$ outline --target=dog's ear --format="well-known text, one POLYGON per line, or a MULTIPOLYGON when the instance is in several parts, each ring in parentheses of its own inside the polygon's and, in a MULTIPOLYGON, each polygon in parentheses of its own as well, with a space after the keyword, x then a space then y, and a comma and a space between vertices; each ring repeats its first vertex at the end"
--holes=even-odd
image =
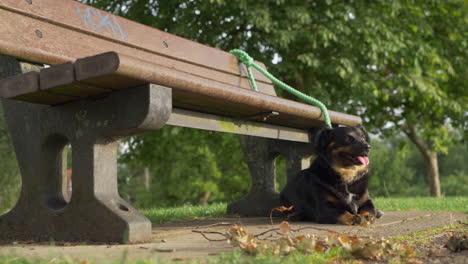
POLYGON ((331 131, 333 130, 327 127, 323 127, 318 129, 317 129, 312 133, 314 151, 317 153, 323 153, 326 149, 331 139, 331 131))
POLYGON ((370 143, 370 138, 368 134, 368 133, 363 125, 359 124, 360 125, 356 125, 355 128, 356 128, 360 130, 361 130, 361 131, 364 136, 365 141, 368 143, 370 143))

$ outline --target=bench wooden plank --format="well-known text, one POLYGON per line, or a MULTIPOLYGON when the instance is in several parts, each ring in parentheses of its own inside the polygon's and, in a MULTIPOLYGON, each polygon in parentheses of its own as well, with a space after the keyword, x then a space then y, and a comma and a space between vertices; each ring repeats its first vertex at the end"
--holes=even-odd
MULTIPOLYGON (((108 93, 112 90, 99 87, 84 84, 76 82, 75 71, 76 64, 70 62, 62 64, 54 65, 50 67, 41 69, 39 82, 40 86, 40 90, 45 90, 51 93, 62 95, 66 95, 76 97, 78 98, 83 97, 92 96, 104 93, 108 93)), ((100 73, 99 69, 93 68, 95 71, 95 73, 100 73)))
MULTIPOLYGON (((250 89, 250 85, 244 74, 240 69, 236 57, 232 54, 163 32, 78 3, 74 1, 62 0, 33 1, 31 5, 23 1, 8 1, 0 2, 0 33, 4 39, 0 43, 0 51, 5 54, 32 61, 50 64, 57 64, 109 51, 113 51, 144 60, 155 62, 161 65, 202 77, 213 79, 241 88, 250 89), (96 32, 92 26, 87 27, 80 15, 76 13, 78 9, 91 14, 100 14, 107 17, 118 24, 128 32, 126 41, 117 38, 103 26, 100 32, 96 32), (169 46, 161 48, 154 43, 165 43, 169 46), (40 38, 35 32, 40 32, 40 38)), ((276 94, 269 80, 254 70, 254 74, 259 83, 259 91, 270 94, 276 94)), ((90 17, 83 20, 92 23, 94 17, 90 17)))
MULTIPOLYGON (((9 0, 2 0, 1 6, 6 9, 37 17, 43 20, 48 21, 91 34, 97 35, 111 39, 121 45, 132 46, 142 50, 194 64, 233 74, 238 76, 239 72, 236 58, 227 52, 217 49, 150 27, 74 1, 68 0, 50 0, 32 1, 32 5, 25 1, 9 0)), ((262 75, 258 75, 257 79, 269 83, 268 79, 262 75)))
POLYGON ((296 129, 285 127, 259 123, 257 122, 245 121, 197 112, 174 108, 170 117, 166 124, 169 125, 194 128, 220 132, 224 132, 238 134, 254 136, 260 136, 269 138, 309 143, 309 133, 305 130, 296 129))
POLYGON ((3 89, 0 89, 0 96, 4 98, 14 98, 20 95, 32 93, 39 91, 39 73, 34 71, 23 74, 2 79, 0 79, 0 87, 3 89))
POLYGON ((41 91, 39 87, 39 72, 35 71, 31 71, 24 74, 10 77, 8 78, 0 79, 0 87, 3 87, 0 90, 0 97, 12 99, 34 103, 48 104, 52 105, 70 101, 77 100, 73 97, 66 96, 50 93, 45 91, 41 91))

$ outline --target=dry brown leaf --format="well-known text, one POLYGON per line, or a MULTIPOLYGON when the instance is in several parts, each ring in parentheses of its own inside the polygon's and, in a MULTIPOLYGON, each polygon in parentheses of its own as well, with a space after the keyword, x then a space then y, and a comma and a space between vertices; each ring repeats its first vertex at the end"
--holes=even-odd
POLYGON ((315 246, 315 251, 318 252, 325 252, 327 249, 327 244, 326 246, 325 242, 321 241, 317 241, 316 245, 315 246))
POLYGON ((457 234, 450 237, 446 244, 446 246, 449 250, 453 252, 457 252, 468 249, 468 234, 461 235, 457 235, 457 234))
POLYGON ((295 207, 293 206, 288 207, 282 206, 274 208, 273 207, 273 211, 277 211, 281 212, 290 211, 295 207))
POLYGON ((410 257, 411 257, 415 256, 415 252, 407 245, 403 245, 403 247, 406 251, 406 255, 410 257))
POLYGON ((361 258, 375 260, 380 260, 381 256, 383 255, 383 251, 382 247, 378 244, 371 242, 369 242, 360 247, 354 248, 351 250, 351 254, 356 257, 361 258))
POLYGON ((282 233, 287 233, 291 232, 291 228, 290 224, 286 221, 284 221, 280 224, 279 225, 279 231, 282 233))
POLYGON ((295 239, 299 241, 299 242, 305 239, 306 237, 306 235, 299 235, 301 236, 297 236, 295 239))
POLYGON ((237 246, 246 251, 250 253, 252 253, 256 250, 257 246, 257 242, 253 235, 248 234, 244 227, 237 225, 234 224, 229 227, 226 232, 228 243, 232 244, 233 246, 237 246))
POLYGON ((356 258, 368 260, 380 260, 384 258, 404 258, 406 262, 413 260, 415 253, 409 246, 391 242, 385 239, 376 240, 364 239, 342 233, 333 232, 329 232, 326 240, 320 240, 314 235, 307 234, 294 237, 290 235, 298 230, 291 229, 289 222, 284 221, 277 227, 268 231, 279 231, 283 234, 279 239, 264 241, 266 240, 258 241, 254 235, 248 234, 244 227, 237 225, 230 226, 226 231, 226 235, 228 242, 249 254, 269 253, 275 255, 287 255, 296 250, 308 254, 315 252, 325 252, 331 247, 341 247, 348 251, 356 258))
POLYGON ((273 213, 277 211, 281 213, 286 211, 290 211, 295 207, 293 206, 287 207, 283 206, 279 206, 281 207, 276 207, 271 210, 270 213, 270 221, 273 226, 273 213))

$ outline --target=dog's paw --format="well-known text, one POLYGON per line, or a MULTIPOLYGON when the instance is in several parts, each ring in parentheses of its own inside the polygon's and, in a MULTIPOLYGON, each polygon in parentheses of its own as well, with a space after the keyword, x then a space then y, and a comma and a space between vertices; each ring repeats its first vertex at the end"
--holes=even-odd
POLYGON ((338 218, 337 222, 340 224, 352 226, 353 225, 361 225, 361 224, 363 220, 361 216, 359 215, 352 214, 348 212, 346 212, 339 217, 338 218))
POLYGON ((366 211, 359 213, 359 215, 361 218, 362 219, 361 224, 368 225, 366 224, 371 224, 375 222, 376 218, 375 216, 366 211))

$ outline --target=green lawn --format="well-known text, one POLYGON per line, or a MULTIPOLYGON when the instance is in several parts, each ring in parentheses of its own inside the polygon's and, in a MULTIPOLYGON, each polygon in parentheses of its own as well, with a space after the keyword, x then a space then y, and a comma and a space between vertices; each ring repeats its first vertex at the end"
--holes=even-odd
POLYGON ((399 198, 374 198, 373 200, 376 207, 382 210, 387 211, 397 211, 418 210, 425 211, 423 210, 436 211, 448 211, 457 212, 468 213, 468 197, 444 197, 440 198, 428 197, 403 197, 399 198))
POLYGON ((204 218, 208 217, 211 218, 225 216, 226 214, 226 203, 217 203, 206 206, 187 206, 164 208, 140 209, 140 212, 151 220, 151 222, 156 223, 167 222, 181 220, 187 220, 195 218, 204 218))
MULTIPOLYGON (((425 197, 407 197, 403 198, 374 198, 373 200, 377 208, 384 211, 420 210, 445 211, 468 213, 468 197, 445 197, 441 198, 425 197)), ((207 206, 188 206, 168 208, 141 209, 141 212, 146 216, 154 223, 169 222, 179 220, 189 220, 197 217, 201 218, 210 217, 212 218, 226 215, 226 203, 218 203, 207 206)))

